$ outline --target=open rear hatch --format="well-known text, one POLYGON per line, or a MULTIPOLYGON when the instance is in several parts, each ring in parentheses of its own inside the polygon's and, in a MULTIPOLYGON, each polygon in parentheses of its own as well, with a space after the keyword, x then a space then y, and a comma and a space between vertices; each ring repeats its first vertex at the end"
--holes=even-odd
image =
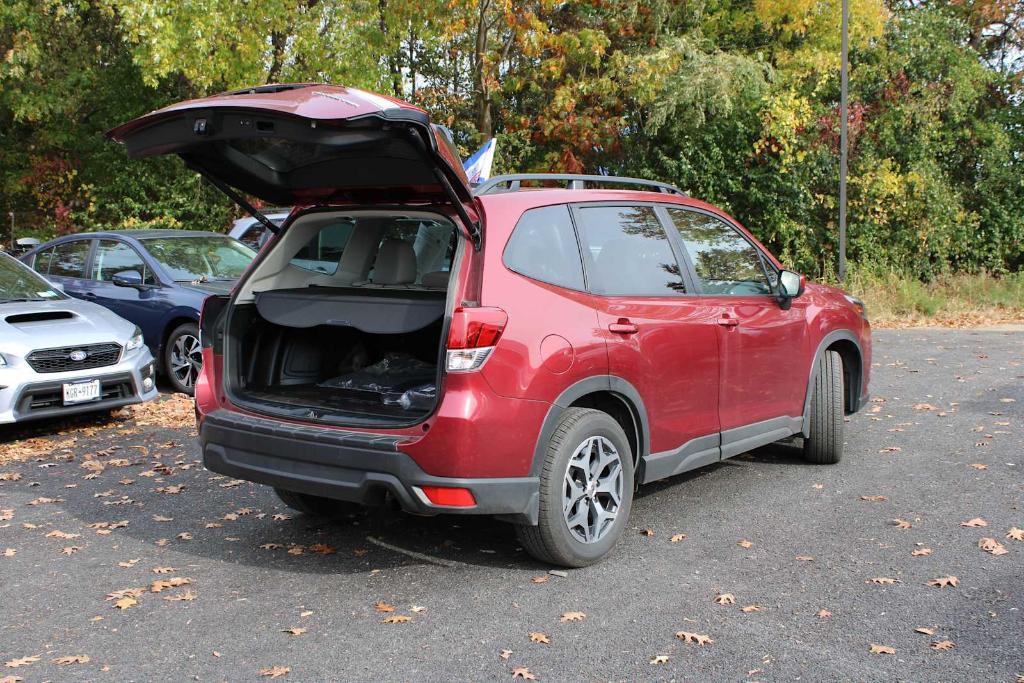
POLYGON ((356 89, 328 85, 294 84, 262 86, 179 103, 137 118, 108 132, 108 137, 124 144, 130 157, 137 158, 174 153, 236 200, 275 233, 279 229, 256 212, 236 190, 275 205, 406 203, 451 203, 459 216, 464 234, 477 246, 480 238, 478 214, 469 184, 451 140, 444 130, 431 124, 426 112, 407 103, 356 89))

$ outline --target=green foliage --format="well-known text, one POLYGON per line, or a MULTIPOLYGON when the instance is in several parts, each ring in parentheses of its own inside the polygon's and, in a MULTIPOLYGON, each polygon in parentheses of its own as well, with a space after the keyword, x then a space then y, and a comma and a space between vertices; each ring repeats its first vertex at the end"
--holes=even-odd
MULTIPOLYGON (((463 154, 493 135, 499 139, 496 171, 608 171, 667 180, 730 211, 792 266, 818 276, 833 272, 837 248, 839 0, 579 0, 204 0, 6 0, 0 4, 0 210, 16 212, 20 234, 131 226, 223 229, 238 210, 173 159, 131 162, 102 133, 121 122, 180 99, 266 82, 325 81, 371 89, 411 99, 453 129, 463 154)), ((1019 269, 1024 260, 1024 120, 1018 68, 1022 19, 1002 0, 914 2, 898 0, 851 0, 851 77, 849 209, 849 254, 862 272, 900 272, 924 281, 963 271, 1000 273, 1019 269)))

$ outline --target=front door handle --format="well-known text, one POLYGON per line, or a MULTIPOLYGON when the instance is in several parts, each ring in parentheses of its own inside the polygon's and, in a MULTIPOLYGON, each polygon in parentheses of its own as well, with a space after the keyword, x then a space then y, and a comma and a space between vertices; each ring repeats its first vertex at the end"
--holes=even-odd
POLYGON ((610 332, 617 334, 629 335, 638 333, 638 327, 628 319, 624 318, 620 318, 617 322, 609 324, 608 328, 610 332))
POLYGON ((728 327, 739 326, 739 320, 735 318, 727 316, 722 316, 717 320, 717 324, 728 327))

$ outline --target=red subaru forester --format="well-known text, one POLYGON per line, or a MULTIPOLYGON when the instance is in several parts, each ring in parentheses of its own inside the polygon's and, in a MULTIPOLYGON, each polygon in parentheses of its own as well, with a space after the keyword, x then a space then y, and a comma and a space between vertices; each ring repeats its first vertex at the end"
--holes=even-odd
POLYGON ((719 461, 786 437, 801 435, 808 460, 832 464, 842 457, 844 416, 862 408, 868 396, 870 328, 861 302, 833 288, 812 284, 785 268, 732 217, 665 184, 642 180, 585 176, 504 176, 470 187, 448 134, 413 105, 356 89, 314 84, 264 86, 177 104, 123 125, 110 133, 134 157, 174 153, 250 211, 274 234, 230 296, 210 299, 202 315, 203 371, 195 395, 203 462, 209 470, 273 486, 284 503, 305 513, 335 514, 348 506, 394 501, 412 514, 489 514, 515 524, 524 547, 535 557, 562 566, 585 566, 607 555, 626 527, 636 486, 719 461), (281 227, 263 218, 245 197, 296 207, 281 227))

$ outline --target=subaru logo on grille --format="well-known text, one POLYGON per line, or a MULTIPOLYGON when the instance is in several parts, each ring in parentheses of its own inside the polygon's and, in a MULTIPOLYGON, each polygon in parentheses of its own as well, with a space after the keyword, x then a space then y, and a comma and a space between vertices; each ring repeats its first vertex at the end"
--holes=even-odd
POLYGON ((70 360, 78 362, 84 361, 88 356, 87 352, 79 349, 72 351, 69 355, 70 360))

